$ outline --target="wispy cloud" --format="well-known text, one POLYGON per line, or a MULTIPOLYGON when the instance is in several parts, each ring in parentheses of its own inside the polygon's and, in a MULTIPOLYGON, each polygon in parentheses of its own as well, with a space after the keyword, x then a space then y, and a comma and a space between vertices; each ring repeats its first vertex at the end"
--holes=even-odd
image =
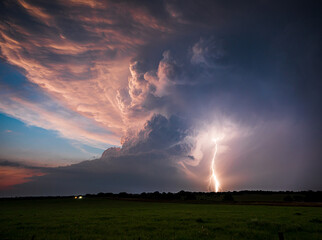
MULTIPOLYGON (((22 17, 17 21, 12 19, 8 14, 0 25, 0 43, 2 56, 11 64, 16 66, 23 70, 29 81, 36 85, 69 112, 74 112, 73 123, 64 113, 50 112, 38 103, 34 104, 12 96, 0 106, 2 111, 29 124, 58 131, 62 136, 82 141, 94 141, 112 144, 119 144, 116 139, 121 137, 129 123, 121 110, 117 98, 118 90, 127 86, 130 64, 130 59, 134 57, 138 47, 143 45, 148 39, 151 33, 171 31, 164 24, 151 15, 146 9, 135 5, 131 6, 123 3, 89 1, 72 1, 63 5, 63 12, 50 11, 47 5, 22 0, 6 4, 8 8, 17 8, 22 17), (88 121, 110 133, 108 136, 84 130, 82 121, 88 121), (30 21, 35 23, 32 28, 28 25, 30 21)), ((62 7, 61 2, 56 2, 54 7, 62 7)))
POLYGON ((57 105, 52 106, 45 103, 36 103, 20 98, 17 96, 8 96, 7 94, 6 98, 1 98, 0 109, 3 112, 15 118, 24 121, 27 125, 37 126, 46 129, 55 131, 63 137, 70 139, 75 140, 104 149, 108 144, 119 145, 119 140, 118 136, 99 126, 96 127, 93 120, 82 116, 66 109, 57 107, 57 105))

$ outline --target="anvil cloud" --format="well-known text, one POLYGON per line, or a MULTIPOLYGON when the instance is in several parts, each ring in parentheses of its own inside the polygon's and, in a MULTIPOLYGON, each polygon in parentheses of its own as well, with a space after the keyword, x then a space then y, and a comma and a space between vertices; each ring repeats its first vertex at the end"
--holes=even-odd
POLYGON ((0 47, 2 60, 16 68, 26 79, 22 87, 2 79, 0 83, 0 111, 27 124, 58 132, 61 137, 100 148, 117 147, 106 151, 100 159, 56 169, 39 169, 47 175, 38 174, 29 182, 17 187, 11 194, 66 194, 72 189, 82 192, 109 191, 181 190, 206 190, 210 159, 213 152, 213 146, 207 139, 221 135, 223 139, 219 147, 217 168, 224 190, 243 189, 322 189, 319 175, 321 151, 317 144, 321 138, 321 52, 320 5, 316 2, 284 1, 280 3, 259 2, 183 1, 54 1, 18 0, 0 2, 0 47), (47 184, 56 187, 45 193, 47 184), (66 181, 73 184, 63 186, 66 181))

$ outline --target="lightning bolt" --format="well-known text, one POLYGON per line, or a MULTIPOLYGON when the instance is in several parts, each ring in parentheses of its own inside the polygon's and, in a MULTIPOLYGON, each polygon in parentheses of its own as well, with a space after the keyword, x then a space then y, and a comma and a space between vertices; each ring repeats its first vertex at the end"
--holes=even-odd
POLYGON ((213 157, 211 162, 210 169, 210 176, 209 180, 208 189, 211 191, 215 190, 215 192, 218 192, 219 190, 220 184, 216 176, 215 171, 215 160, 218 148, 217 141, 217 139, 212 139, 212 140, 215 144, 215 149, 213 157))

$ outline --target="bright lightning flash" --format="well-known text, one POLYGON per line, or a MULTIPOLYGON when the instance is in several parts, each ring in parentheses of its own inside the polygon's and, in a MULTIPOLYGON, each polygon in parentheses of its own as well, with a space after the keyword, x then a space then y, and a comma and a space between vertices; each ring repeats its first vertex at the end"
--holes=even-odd
POLYGON ((215 169, 215 160, 218 148, 217 141, 217 139, 212 139, 212 140, 215 144, 215 149, 213 157, 211 162, 210 169, 211 174, 209 180, 208 189, 213 190, 211 191, 215 190, 215 192, 218 192, 220 187, 220 184, 216 176, 215 169))

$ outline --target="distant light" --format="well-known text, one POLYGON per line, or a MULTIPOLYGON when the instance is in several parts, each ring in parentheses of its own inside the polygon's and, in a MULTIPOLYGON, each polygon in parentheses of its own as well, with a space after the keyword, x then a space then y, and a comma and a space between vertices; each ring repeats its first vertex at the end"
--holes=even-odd
POLYGON ((82 199, 84 197, 80 196, 79 195, 78 199, 82 199))
POLYGON ((74 199, 77 199, 79 197, 75 196, 74 199))

